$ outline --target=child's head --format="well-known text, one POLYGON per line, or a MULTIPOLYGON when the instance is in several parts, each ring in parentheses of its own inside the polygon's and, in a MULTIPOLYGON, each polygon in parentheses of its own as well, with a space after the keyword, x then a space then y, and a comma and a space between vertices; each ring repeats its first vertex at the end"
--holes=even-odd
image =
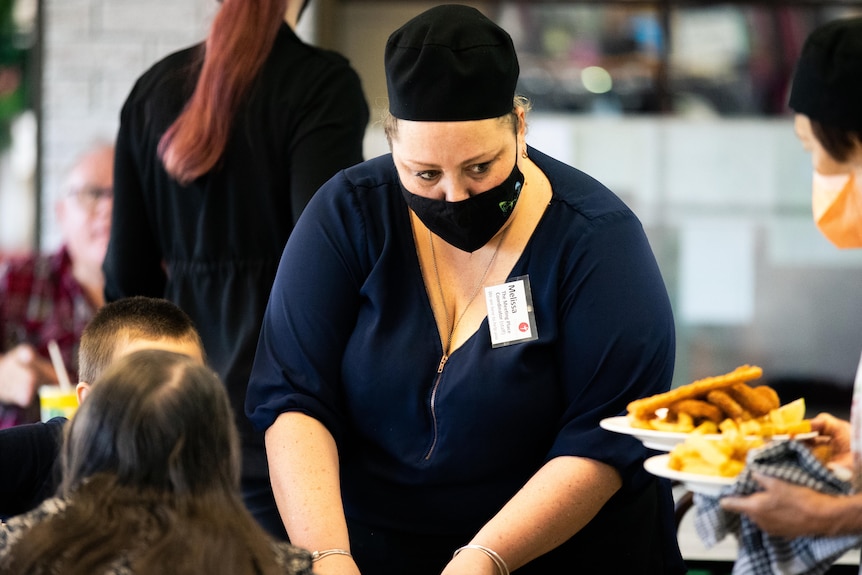
POLYGON ((164 299, 135 296, 108 303, 99 310, 83 331, 78 352, 79 372, 78 397, 82 401, 92 382, 96 381, 107 367, 121 356, 140 349, 162 349, 184 354, 203 364, 205 359, 202 342, 193 322, 186 313, 174 304, 164 299))
POLYGON ((239 456, 238 437, 226 391, 218 376, 196 359, 171 351, 147 349, 133 352, 115 361, 92 386, 87 401, 83 403, 69 425, 63 453, 64 489, 73 490, 89 477, 102 473, 114 476, 120 485, 153 490, 183 496, 214 490, 237 490, 239 483, 239 456))

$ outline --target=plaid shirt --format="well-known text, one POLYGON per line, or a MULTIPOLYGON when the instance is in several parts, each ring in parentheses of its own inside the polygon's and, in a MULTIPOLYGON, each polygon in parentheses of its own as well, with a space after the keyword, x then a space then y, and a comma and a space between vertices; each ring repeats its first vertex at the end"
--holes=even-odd
MULTIPOLYGON (((95 309, 73 276, 71 261, 67 249, 63 248, 54 254, 11 259, 0 263, 0 352, 4 353, 21 343, 30 343, 44 358, 49 358, 47 347, 49 340, 56 340, 73 382, 77 381, 77 349, 81 334, 85 326, 94 315, 95 309)), ((38 400, 26 408, 0 404, 0 429, 39 420, 38 400)))

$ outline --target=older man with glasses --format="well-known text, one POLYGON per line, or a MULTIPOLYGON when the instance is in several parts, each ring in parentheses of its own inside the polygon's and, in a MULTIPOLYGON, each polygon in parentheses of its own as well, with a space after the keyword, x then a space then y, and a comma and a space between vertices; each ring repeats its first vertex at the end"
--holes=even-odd
POLYGON ((111 224, 114 147, 108 144, 100 144, 89 149, 77 159, 67 176, 55 209, 63 243, 57 252, 13 258, 0 262, 0 429, 39 420, 38 387, 58 383, 58 377, 49 359, 48 343, 55 340, 73 381, 77 380, 77 348, 82 330, 104 302, 104 278, 101 267, 106 253, 111 224))

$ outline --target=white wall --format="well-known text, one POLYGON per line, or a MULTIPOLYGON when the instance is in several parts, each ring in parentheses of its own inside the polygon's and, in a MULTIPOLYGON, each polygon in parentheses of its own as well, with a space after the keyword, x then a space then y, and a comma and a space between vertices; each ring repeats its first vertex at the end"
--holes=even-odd
POLYGON ((154 62, 168 53, 199 41, 205 37, 212 17, 218 5, 215 0, 43 0, 44 20, 43 106, 42 110, 43 246, 48 250, 60 241, 53 220, 53 199, 65 172, 78 154, 95 141, 114 139, 117 130, 120 108, 135 79, 154 62))

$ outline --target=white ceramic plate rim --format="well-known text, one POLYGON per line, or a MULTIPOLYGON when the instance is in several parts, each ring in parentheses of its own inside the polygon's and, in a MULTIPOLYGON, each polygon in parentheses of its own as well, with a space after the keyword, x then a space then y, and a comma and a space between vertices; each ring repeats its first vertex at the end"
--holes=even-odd
MULTIPOLYGON (((600 423, 601 427, 610 431, 634 436, 642 441, 646 447, 661 451, 669 451, 676 445, 683 442, 689 434, 682 432, 674 432, 637 428, 631 426, 627 416, 616 416, 603 419, 600 423)), ((793 435, 775 435, 770 438, 774 441, 783 441, 791 439, 804 440, 818 436, 817 431, 793 435)), ((704 438, 716 440, 721 438, 722 434, 704 434, 704 438)))
POLYGON ((653 475, 679 481, 690 491, 710 496, 718 496, 723 488, 734 483, 737 478, 731 477, 713 476, 682 472, 668 468, 670 454, 662 454, 648 458, 644 463, 644 468, 653 475))

